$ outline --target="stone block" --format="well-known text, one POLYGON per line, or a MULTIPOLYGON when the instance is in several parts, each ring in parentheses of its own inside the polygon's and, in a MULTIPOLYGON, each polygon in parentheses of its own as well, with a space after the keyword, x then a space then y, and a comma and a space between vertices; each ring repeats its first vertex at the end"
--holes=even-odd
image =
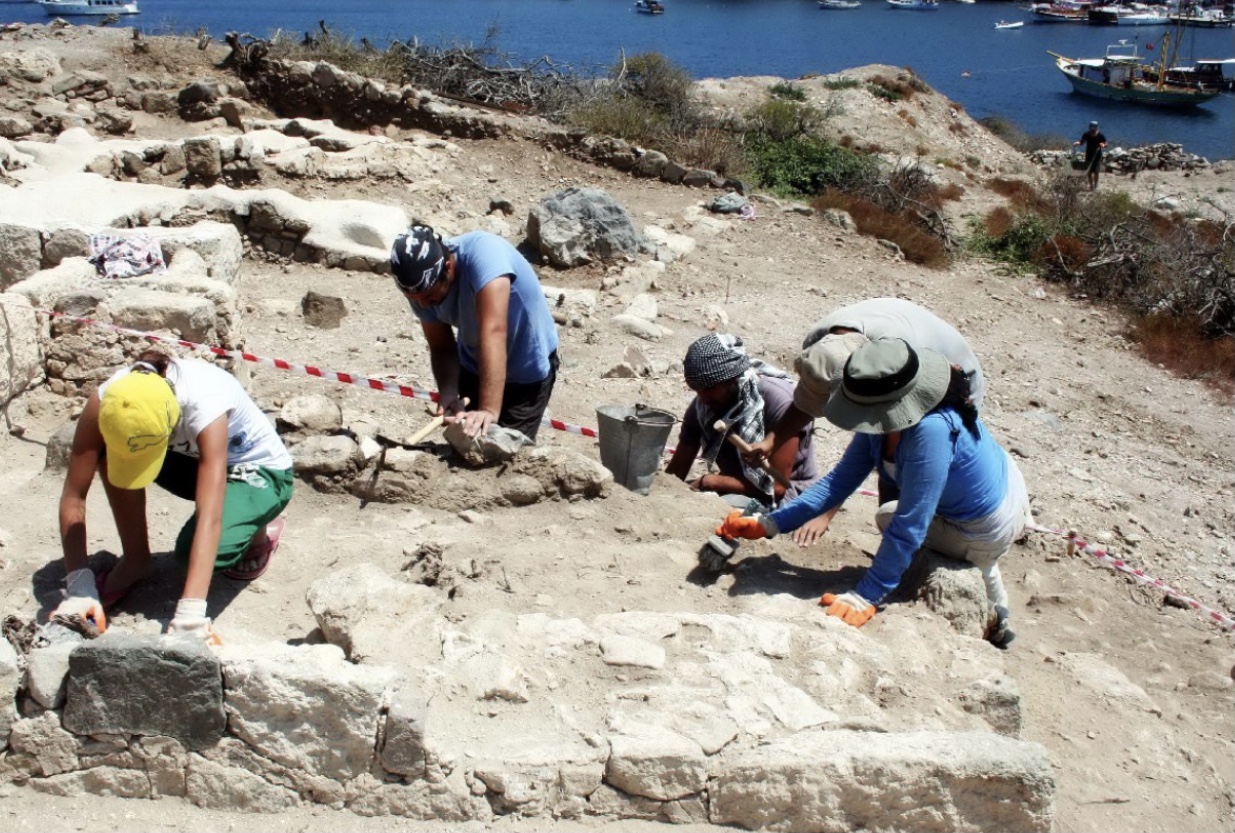
POLYGON ((609 666, 628 666, 655 669, 664 668, 666 656, 664 648, 649 641, 633 637, 611 635, 602 639, 600 646, 603 661, 609 666))
POLYGON ((1019 689, 1014 679, 1004 674, 975 681, 958 693, 957 700, 965 711, 983 718, 996 732, 1011 737, 1019 737, 1022 724, 1022 710, 1019 689))
POLYGON ((380 751, 381 767, 390 772, 415 778, 423 778, 426 768, 425 733, 427 713, 427 702, 422 692, 411 684, 403 683, 392 695, 385 722, 384 742, 380 751))
POLYGON ((126 289, 117 293, 111 300, 112 322, 119 326, 145 331, 170 331, 179 333, 180 338, 200 343, 215 343, 216 306, 208 299, 149 289, 126 289))
POLYGON ((21 682, 21 672, 17 655, 7 639, 0 638, 0 750, 4 749, 8 742, 11 727, 18 718, 16 707, 16 695, 21 682))
POLYGON ((70 655, 70 673, 64 717, 65 727, 78 734, 116 734, 161 735, 177 739, 192 750, 216 744, 226 728, 223 707, 223 687, 219 660, 202 642, 190 639, 111 633, 77 647, 70 655))
POLYGON ((44 378, 43 359, 39 341, 41 322, 27 299, 14 293, 0 293, 0 402, 6 403, 18 394, 41 382, 44 378))
POLYGON ((39 231, 34 228, 17 224, 0 222, 0 290, 4 290, 38 272, 42 264, 42 245, 39 231))
POLYGON ((34 649, 27 656, 27 687, 34 700, 46 709, 59 709, 64 703, 66 691, 66 684, 69 667, 69 655, 77 644, 65 642, 34 649))
POLYGON ((331 645, 297 646, 274 645, 246 650, 225 649, 223 662, 229 729, 258 753, 288 767, 342 781, 368 772, 375 758, 378 726, 385 693, 397 682, 397 675, 390 667, 349 664, 340 649, 331 645))
POLYGON ((26 279, 15 284, 9 289, 10 293, 24 296, 33 306, 45 308, 54 306, 62 296, 80 291, 87 281, 94 279, 97 275, 95 268, 83 258, 66 258, 55 267, 37 272, 26 279))
POLYGON ((301 804, 297 794, 287 789, 270 783, 259 776, 244 769, 226 766, 192 755, 188 768, 186 780, 186 796, 194 805, 207 809, 254 813, 277 813, 301 804))
POLYGON ((212 221, 203 221, 187 227, 152 227, 142 229, 160 243, 166 260, 170 263, 174 262, 179 251, 186 248, 194 250, 205 261, 210 278, 232 285, 236 283, 243 254, 243 244, 239 231, 231 224, 212 221))
POLYGON ((987 733, 812 731, 713 758, 709 785, 710 821, 755 830, 795 831, 870 830, 959 831, 1009 830, 1046 832, 1052 829, 1055 785, 1051 763, 1044 747, 987 733))
POLYGON ((218 138, 212 137, 186 139, 183 144, 186 168, 190 177, 204 181, 212 181, 218 178, 222 173, 222 154, 218 138))
POLYGON ((948 621, 958 632, 980 639, 984 638, 993 619, 993 610, 987 598, 985 585, 979 570, 968 562, 942 556, 927 550, 921 550, 900 584, 904 591, 924 600, 930 609, 948 621))
POLYGON ((145 771, 109 766, 102 766, 85 770, 66 773, 47 778, 31 780, 30 785, 35 792, 64 797, 76 797, 84 794, 125 798, 151 798, 151 785, 145 771))
POLYGON ((662 801, 678 799, 701 792, 707 784, 708 772, 707 760, 699 744, 681 735, 663 728, 649 725, 640 727, 637 734, 614 735, 610 737, 610 754, 606 768, 606 782, 626 793, 662 801))
POLYGON ((76 739, 62 727, 59 715, 54 712, 46 712, 38 717, 19 720, 13 724, 9 741, 11 747, 14 752, 27 755, 34 761, 37 771, 46 777, 77 769, 79 765, 76 739))

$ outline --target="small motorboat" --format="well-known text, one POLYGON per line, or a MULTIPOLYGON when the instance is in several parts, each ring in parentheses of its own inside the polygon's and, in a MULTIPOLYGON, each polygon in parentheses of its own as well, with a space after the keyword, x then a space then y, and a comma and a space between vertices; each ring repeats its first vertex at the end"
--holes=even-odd
POLYGON ((93 16, 140 14, 137 0, 35 0, 50 16, 93 16))
POLYGON ((665 5, 659 0, 636 0, 635 5, 635 10, 640 13, 655 15, 663 14, 665 11, 665 5))
POLYGON ((1015 21, 1011 22, 1005 21, 1000 21, 994 24, 995 29, 1006 30, 1021 29, 1025 23, 1022 21, 1015 21))
POLYGON ((888 4, 891 9, 913 10, 924 11, 933 11, 938 9, 939 3, 935 0, 887 0, 888 4))
POLYGON ((819 0, 818 5, 820 9, 835 10, 849 10, 859 8, 862 4, 857 0, 819 0))

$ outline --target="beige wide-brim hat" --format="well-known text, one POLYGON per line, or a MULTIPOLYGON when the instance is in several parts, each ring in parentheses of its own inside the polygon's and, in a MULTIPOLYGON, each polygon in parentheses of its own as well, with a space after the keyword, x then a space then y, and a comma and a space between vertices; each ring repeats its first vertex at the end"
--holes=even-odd
POLYGON ((844 367, 851 354, 868 341, 867 337, 859 333, 829 334, 813 344, 795 358, 795 369, 800 379, 794 390, 794 406, 815 418, 823 418, 824 409, 833 389, 840 381, 844 367))
POLYGON ((951 366, 945 357, 931 349, 913 350, 905 341, 898 339, 879 339, 862 346, 852 354, 844 368, 840 384, 836 385, 824 409, 825 417, 838 427, 859 433, 884 434, 904 430, 916 424, 942 401, 950 383, 951 366))

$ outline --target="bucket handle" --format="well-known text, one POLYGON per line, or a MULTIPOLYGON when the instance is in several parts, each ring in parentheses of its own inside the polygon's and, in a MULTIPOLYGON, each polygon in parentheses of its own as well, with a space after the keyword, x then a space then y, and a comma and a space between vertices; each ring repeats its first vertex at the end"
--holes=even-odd
POLYGON ((659 415, 668 416, 674 425, 683 421, 680 418, 665 410, 653 407, 637 402, 634 406, 634 413, 624 416, 623 421, 628 424, 645 424, 644 417, 653 413, 659 415))

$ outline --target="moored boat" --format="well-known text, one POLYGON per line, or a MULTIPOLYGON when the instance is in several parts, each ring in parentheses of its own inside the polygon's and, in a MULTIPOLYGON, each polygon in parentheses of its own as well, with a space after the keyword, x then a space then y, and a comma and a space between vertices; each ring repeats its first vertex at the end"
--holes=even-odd
MULTIPOLYGON (((1073 59, 1048 51, 1056 60, 1056 66, 1068 80, 1076 92, 1104 99, 1162 107, 1192 107, 1213 99, 1221 91, 1186 87, 1168 83, 1163 72, 1146 65, 1137 51, 1136 44, 1123 39, 1117 44, 1108 46, 1104 58, 1073 59)), ((1163 55, 1166 51, 1169 35, 1164 37, 1163 55)))
POLYGON ((1168 15, 1170 22, 1176 25, 1200 28, 1230 28, 1235 26, 1235 17, 1225 14, 1221 10, 1213 9, 1194 9, 1179 13, 1172 13, 1168 15))
POLYGON ((835 10, 849 10, 859 8, 862 3, 858 0, 818 0, 818 5, 820 9, 835 10))
POLYGON ((1115 5, 1091 6, 1087 11, 1087 22, 1097 25, 1160 26, 1169 25, 1169 17, 1165 7, 1152 7, 1135 4, 1131 6, 1115 5))
POLYGON ((665 5, 659 0, 636 0, 635 5, 635 9, 638 13, 657 15, 665 13, 665 5))
POLYGON ((54 16, 96 16, 140 14, 137 0, 35 0, 44 10, 48 14, 54 16))
POLYGON ((995 29, 1009 30, 1022 28, 1024 24, 1023 21, 1016 21, 1012 22, 1000 21, 994 24, 995 29))
POLYGON ((1087 22, 1088 18, 1088 9, 1087 4, 1081 4, 1065 2, 1057 2, 1055 3, 1038 3, 1031 6, 1030 12, 1033 17, 1034 22, 1040 23, 1087 22))
POLYGON ((937 0, 887 0, 890 8, 895 9, 927 11, 937 10, 939 5, 937 0))

